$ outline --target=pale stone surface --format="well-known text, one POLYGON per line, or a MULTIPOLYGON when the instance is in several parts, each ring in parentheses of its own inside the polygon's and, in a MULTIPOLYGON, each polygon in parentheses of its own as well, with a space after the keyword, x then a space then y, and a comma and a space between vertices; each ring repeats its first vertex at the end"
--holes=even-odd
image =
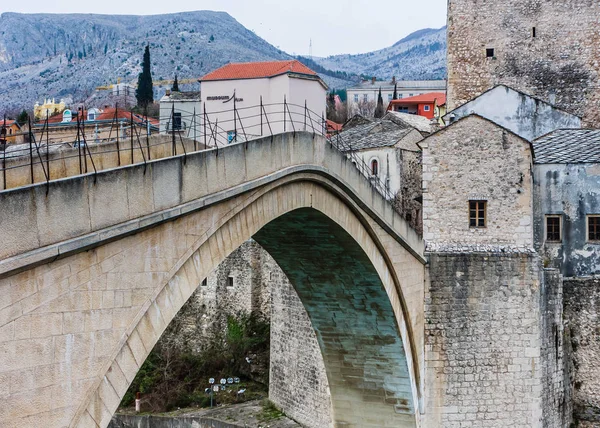
MULTIPOLYGON (((264 171, 261 182, 239 187, 220 199, 212 199, 209 207, 166 222, 128 236, 0 280, 0 289, 14 289, 15 293, 0 312, 0 328, 35 314, 61 314, 60 327, 48 326, 35 328, 51 337, 15 339, 10 327, 0 352, 0 375, 26 379, 28 370, 53 365, 65 368, 61 376, 47 378, 48 387, 35 386, 24 395, 10 394, 6 404, 12 410, 0 412, 1 425, 19 425, 28 418, 52 411, 50 406, 26 406, 31 395, 47 398, 59 394, 64 404, 59 418, 74 426, 89 426, 91 419, 99 426, 106 426, 117 401, 103 383, 119 367, 128 383, 132 380, 141 362, 152 348, 171 319, 211 270, 259 229, 289 211, 308 206, 321 212, 351 234, 368 256, 382 281, 400 330, 410 374, 410 393, 418 403, 422 334, 423 265, 421 257, 423 246, 416 233, 409 231, 404 221, 387 210, 385 202, 355 170, 343 169, 343 157, 318 137, 298 133, 294 139, 290 134, 274 140, 273 146, 288 144, 311 153, 314 165, 276 175, 279 171, 264 171), (386 253, 399 255, 392 260, 381 257, 386 253), (348 183, 358 183, 358 188, 343 188, 348 183), (350 174, 350 181, 341 180, 343 174, 350 174), (329 164, 330 171, 322 170, 321 164, 329 164), (79 365, 87 363, 87 369, 74 369, 79 365), (328 176, 341 178, 339 182, 329 180, 328 176)), ((369 405, 360 394, 343 394, 338 386, 339 398, 332 396, 333 406, 340 406, 334 415, 362 426, 385 426, 392 423, 408 426, 418 424, 419 414, 409 417, 379 412, 376 408, 389 409, 390 404, 369 405), (345 413, 343 405, 352 408, 345 413)), ((241 177, 225 172, 223 157, 229 152, 220 149, 214 176, 209 178, 215 188, 226 189, 228 177, 237 182, 241 177)), ((88 196, 69 197, 69 180, 85 182, 89 177, 64 180, 61 193, 50 190, 50 197, 64 195, 65 201, 89 212, 88 196)), ((63 226, 43 238, 48 242, 59 243, 61 239, 76 238, 82 227, 73 235, 63 226)), ((143 167, 134 166, 121 170, 127 179, 144 174, 143 167)), ((288 150, 273 153, 281 158, 276 162, 283 166, 292 159, 288 150)), ((176 169, 185 168, 180 158, 162 160, 176 169)), ((238 157, 250 152, 253 144, 272 144, 268 140, 249 143, 248 151, 237 149, 238 157)), ((18 246, 4 249, 3 257, 24 250, 18 246)), ((74 185, 78 192, 94 192, 94 186, 74 185)), ((44 209, 38 211, 37 222, 43 218, 44 209)), ((128 194, 136 191, 128 180, 128 194)), ((51 213, 61 204, 53 201, 51 213)), ((138 181, 145 192, 148 183, 138 181)), ((170 202, 163 198, 153 206, 170 202)), ((126 220, 136 211, 129 208, 126 220)))

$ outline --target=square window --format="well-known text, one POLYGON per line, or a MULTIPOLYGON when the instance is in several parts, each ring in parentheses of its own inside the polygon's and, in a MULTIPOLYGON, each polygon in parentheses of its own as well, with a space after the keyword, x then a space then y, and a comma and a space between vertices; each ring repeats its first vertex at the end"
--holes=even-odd
POLYGON ((424 107, 424 111, 428 111, 426 112, 430 111, 430 107, 429 105, 425 105, 424 107))
POLYGON ((588 229, 588 241, 600 241, 600 215, 588 215, 587 219, 588 219, 587 223, 588 229))
POLYGON ((546 242, 561 242, 562 238, 561 229, 561 216, 555 215, 546 216, 546 242))
POLYGON ((475 228, 486 228, 486 221, 487 201, 481 201, 470 200, 469 203, 469 219, 470 227, 475 228))
POLYGON ((494 48, 487 48, 486 51, 486 56, 487 58, 491 58, 495 57, 495 52, 494 48))

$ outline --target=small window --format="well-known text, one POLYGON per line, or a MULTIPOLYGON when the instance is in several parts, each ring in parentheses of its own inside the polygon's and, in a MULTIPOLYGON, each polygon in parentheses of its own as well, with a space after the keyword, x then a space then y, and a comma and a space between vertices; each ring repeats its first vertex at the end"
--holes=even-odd
POLYGON ((409 97, 413 97, 415 95, 411 93, 410 92, 409 97))
POLYGON ((553 215, 549 216, 546 216, 546 242, 560 242, 562 238, 561 233, 561 216, 553 215))
POLYGON ((234 277, 230 276, 227 279, 227 287, 231 288, 234 287, 234 277))
POLYGON ((9 135, 12 135, 13 131, 12 129, 9 129, 9 135))
POLYGON ((398 94, 398 99, 402 99, 403 98, 403 94, 398 94))
POLYGON ((532 34, 533 38, 535 38, 537 34, 536 27, 533 27, 532 30, 532 34))
POLYGON ((206 287, 207 285, 207 278, 204 278, 201 284, 201 286, 206 287))
POLYGON ((181 130, 182 128, 182 116, 180 112, 178 113, 174 113, 173 116, 173 130, 181 130))
POLYGON ((486 51, 486 57, 489 58, 494 58, 495 56, 495 52, 494 48, 487 48, 486 51))
POLYGON ((375 159, 374 158, 371 162, 371 172, 373 176, 377 176, 379 171, 378 170, 378 161, 375 159))
POLYGON ((600 241, 600 215, 588 215, 588 241, 600 241))
POLYGON ((364 94, 363 96, 363 100, 364 102, 368 102, 368 94, 364 94))
POLYGON ((393 96, 392 94, 388 94, 388 101, 392 101, 393 100, 393 96))
POLYGON ((357 103, 359 102, 359 96, 360 95, 356 94, 354 96, 354 102, 357 103))
POLYGON ((424 111, 428 112, 429 110, 430 112, 430 107, 429 105, 425 105, 424 107, 424 111))
POLYGON ((487 201, 469 201, 469 215, 470 227, 477 228, 486 228, 486 209, 487 201))

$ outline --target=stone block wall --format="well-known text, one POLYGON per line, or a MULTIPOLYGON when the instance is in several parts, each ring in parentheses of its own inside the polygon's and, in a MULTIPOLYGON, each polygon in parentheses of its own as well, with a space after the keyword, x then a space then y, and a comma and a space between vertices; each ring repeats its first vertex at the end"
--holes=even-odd
POLYGON ((542 99, 581 116, 590 124, 597 123, 600 117, 597 106, 600 99, 600 86, 598 82, 600 64, 597 59, 600 55, 600 30, 597 24, 600 19, 600 5, 597 1, 565 0, 449 0, 448 5, 448 102, 450 110, 472 99, 497 84, 501 83, 542 99), (487 57, 486 49, 494 49, 493 57, 487 57))
POLYGON ((528 143, 522 139, 487 120, 477 116, 468 116, 421 142, 423 153, 423 233, 429 251, 455 251, 472 248, 478 251, 488 251, 492 248, 508 248, 528 251, 533 249, 531 151, 528 143), (469 200, 487 200, 486 227, 480 228, 469 227, 469 200))
POLYGON ((430 285, 425 297, 425 314, 426 426, 450 428, 475 427, 485 428, 524 427, 564 427, 560 409, 563 374, 559 348, 555 347, 554 336, 545 330, 547 323, 556 323, 560 316, 560 277, 551 271, 546 285, 540 269, 539 258, 534 254, 504 253, 430 253, 430 285))
MULTIPOLYGON (((332 425, 329 386, 321 351, 308 315, 296 292, 285 276, 272 290, 271 331, 271 348, 269 398, 287 413, 286 414, 306 427, 325 428, 332 425)), ((276 271, 276 276, 284 273, 276 271)))
POLYGON ((596 277, 564 279, 564 318, 568 338, 570 335, 570 348, 572 363, 572 373, 573 417, 579 428, 590 428, 600 426, 600 287, 600 278, 596 277))

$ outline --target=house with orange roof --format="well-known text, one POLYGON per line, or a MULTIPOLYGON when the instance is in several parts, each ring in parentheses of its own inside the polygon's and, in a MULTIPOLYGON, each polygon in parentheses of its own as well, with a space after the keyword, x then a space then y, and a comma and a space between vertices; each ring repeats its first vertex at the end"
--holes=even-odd
POLYGON ((392 111, 413 114, 425 117, 429 119, 437 118, 439 121, 445 113, 446 99, 446 94, 442 92, 431 92, 420 95, 391 101, 388 107, 388 111, 392 111))
POLYGON ((310 132, 314 128, 320 131, 324 128, 323 119, 326 108, 326 96, 327 86, 315 72, 297 60, 239 63, 230 63, 200 78, 200 92, 191 96, 187 93, 175 92, 167 94, 160 101, 160 130, 165 133, 178 132, 188 137, 204 141, 206 135, 206 144, 210 146, 226 144, 284 132, 304 130, 306 117, 306 127, 310 132))
POLYGON ((5 119, 4 120, 0 119, 0 144, 7 142, 8 144, 23 143, 23 137, 21 131, 21 127, 15 120, 11 120, 5 119))

